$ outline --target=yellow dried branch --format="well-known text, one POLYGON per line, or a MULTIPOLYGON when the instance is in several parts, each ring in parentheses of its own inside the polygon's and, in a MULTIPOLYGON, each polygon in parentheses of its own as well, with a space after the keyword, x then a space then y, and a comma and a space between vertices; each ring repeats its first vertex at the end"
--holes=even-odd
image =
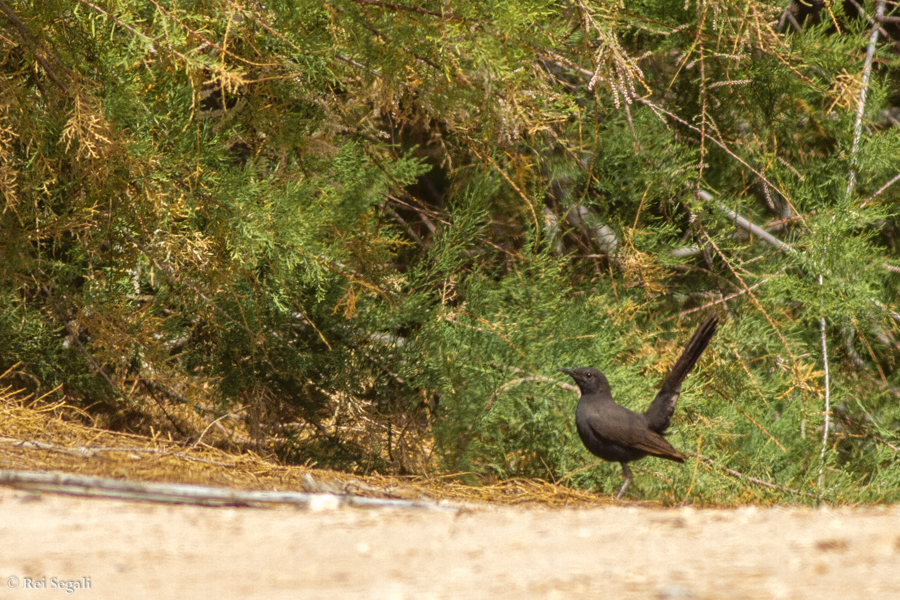
POLYGON ((614 104, 618 109, 624 101, 627 106, 637 95, 634 84, 636 80, 644 84, 642 71, 638 65, 636 59, 628 55, 622 47, 614 32, 598 25, 595 19, 582 2, 578 0, 577 4, 582 18, 582 25, 586 36, 591 37, 589 31, 593 31, 596 35, 596 49, 593 57, 594 71, 588 85, 588 90, 593 90, 598 83, 603 82, 609 86, 614 104))
POLYGON ((861 75, 852 75, 844 68, 841 73, 837 75, 831 85, 830 94, 834 99, 829 107, 827 112, 831 112, 836 106, 846 110, 855 109, 859 106, 860 91, 864 88, 861 75))
POLYGON ((76 146, 76 152, 75 156, 78 161, 87 160, 91 161, 100 159, 112 144, 110 126, 101 113, 100 109, 96 102, 77 93, 74 98, 74 105, 70 113, 62 134, 61 142, 65 143, 65 149, 68 154, 74 142, 76 146))
POLYGON ((17 182, 18 171, 13 164, 12 146, 14 139, 19 137, 11 125, 7 110, 3 110, 0 114, 0 192, 5 200, 4 213, 9 210, 15 210, 18 203, 17 182))

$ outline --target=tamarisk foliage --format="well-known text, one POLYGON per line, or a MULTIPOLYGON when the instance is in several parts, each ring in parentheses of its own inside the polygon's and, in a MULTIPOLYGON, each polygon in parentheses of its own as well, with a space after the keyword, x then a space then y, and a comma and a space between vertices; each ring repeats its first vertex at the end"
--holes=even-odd
POLYGON ((883 3, 777 3, 710 0, 623 2, 576 0, 274 1, 0 0, 0 299, 0 369, 18 363, 21 385, 66 396, 105 425, 273 453, 284 460, 399 473, 465 472, 474 480, 532 476, 611 492, 617 484, 614 467, 593 464, 576 438, 573 417, 577 395, 556 367, 591 365, 607 373, 622 405, 644 406, 700 315, 713 308, 723 314, 720 333, 685 385, 675 429, 676 445, 706 457, 683 466, 648 464, 634 493, 673 502, 770 500, 893 501, 900 497, 900 380, 898 375, 900 150, 897 16, 883 3))

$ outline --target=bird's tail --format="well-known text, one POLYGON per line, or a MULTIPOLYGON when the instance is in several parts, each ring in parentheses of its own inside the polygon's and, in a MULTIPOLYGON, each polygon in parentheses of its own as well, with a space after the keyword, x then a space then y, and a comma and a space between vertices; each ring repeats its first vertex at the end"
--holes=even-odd
POLYGON ((708 345, 718 326, 718 314, 710 313, 702 321, 668 375, 651 405, 644 414, 649 428, 662 434, 668 426, 680 394, 682 382, 694 367, 708 345))
POLYGON ((695 332, 670 372, 663 384, 661 391, 672 393, 679 393, 681 384, 693 368, 707 347, 718 326, 718 314, 710 313, 704 319, 695 332))

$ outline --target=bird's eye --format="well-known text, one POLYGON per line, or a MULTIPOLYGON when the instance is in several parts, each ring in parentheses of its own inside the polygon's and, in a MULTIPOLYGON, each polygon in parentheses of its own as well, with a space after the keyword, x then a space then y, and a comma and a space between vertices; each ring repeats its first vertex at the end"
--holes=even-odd
POLYGON ((587 373, 585 377, 589 379, 593 377, 593 374, 591 373, 587 373))

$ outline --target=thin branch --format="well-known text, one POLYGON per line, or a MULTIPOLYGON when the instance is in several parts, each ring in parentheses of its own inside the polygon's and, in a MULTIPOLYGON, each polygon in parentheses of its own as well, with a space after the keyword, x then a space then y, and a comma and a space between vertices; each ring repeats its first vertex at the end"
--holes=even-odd
POLYGON ((793 0, 788 0, 786 7, 784 8, 776 26, 775 31, 782 32, 785 23, 788 15, 793 7, 793 0))
POLYGON ((219 424, 220 421, 226 418, 237 418, 236 416, 230 413, 226 413, 208 424, 196 441, 192 445, 192 447, 196 447, 201 443, 204 436, 212 427, 217 426, 221 427, 219 424))
MULTIPOLYGON (((127 30, 144 41, 147 46, 148 51, 151 55, 155 55, 156 51, 152 39, 143 33, 130 26, 103 9, 85 0, 74 0, 77 2, 101 14, 119 26, 127 30)), ((179 53, 174 52, 183 59, 187 59, 187 57, 179 53)), ((170 50, 175 51, 170 48, 170 50)))
POLYGON ((746 418, 754 425, 759 429, 775 443, 782 451, 786 453, 787 451, 785 447, 769 432, 760 424, 742 409, 739 406, 735 405, 735 408, 746 418))
MULTIPOLYGON (((777 248, 786 252, 791 253, 795 253, 795 249, 774 237, 763 229, 737 214, 720 202, 716 201, 715 205, 720 211, 724 213, 739 226, 749 231, 764 241, 777 248)), ((713 201, 712 195, 707 192, 700 190, 697 195, 704 201, 709 202, 713 201)))
POLYGON ((369 5, 401 11, 411 12, 431 16, 439 17, 443 19, 454 21, 465 21, 469 20, 450 14, 444 14, 416 7, 410 7, 392 3, 384 2, 377 0, 354 0, 359 4, 369 5))
POLYGON ((115 392, 123 397, 127 397, 123 390, 116 385, 95 358, 90 353, 79 338, 79 334, 78 331, 74 330, 67 325, 65 330, 69 331, 71 338, 76 344, 80 350, 85 356, 92 367, 106 380, 108 384, 113 390, 115 392))
MULTIPOLYGON (((873 25, 869 40, 863 71, 862 82, 858 104, 851 154, 851 166, 846 193, 848 197, 854 192, 856 181, 856 170, 855 166, 862 132, 862 125, 870 76, 880 30, 879 26, 873 25)), ((831 415, 830 404, 830 380, 827 345, 826 326, 823 290, 823 277, 820 271, 817 278, 820 289, 820 335, 824 376, 824 422, 817 487, 821 495, 831 415)), ((875 21, 879 21, 884 15, 886 2, 882 1, 876 5, 875 21)), ((827 246, 823 251, 823 263, 827 250, 827 246)))
MULTIPOLYGON (((862 86, 860 90, 851 154, 851 167, 847 189, 847 195, 850 196, 854 190, 856 181, 856 169, 855 165, 862 131, 862 124, 865 108, 867 94, 876 47, 880 31, 880 26, 874 25, 871 32, 864 64, 862 79, 862 86)), ((876 7, 875 20, 878 21, 884 17, 885 1, 879 1, 876 7)))
MULTIPOLYGON (((826 334, 826 324, 824 314, 824 301, 820 295, 820 303, 823 313, 820 319, 820 331, 822 354, 822 360, 824 368, 824 385, 825 389, 824 408, 824 422, 822 443, 820 457, 821 462, 818 477, 817 486, 821 492, 825 462, 825 455, 827 447, 831 413, 830 408, 830 386, 829 367, 827 351, 826 334)), ((818 281, 820 288, 824 284, 821 272, 818 276, 818 281)))
POLYGON ((540 230, 539 221, 534 206, 533 200, 529 199, 525 193, 520 188, 502 168, 496 162, 492 157, 488 154, 482 156, 477 149, 472 148, 473 152, 484 161, 489 162, 507 183, 511 186, 516 193, 529 208, 535 225, 535 232, 540 230))
POLYGON ((889 442, 877 434, 870 431, 868 427, 859 421, 855 420, 848 414, 839 410, 835 410, 835 418, 838 419, 849 428, 857 430, 883 444, 896 453, 900 452, 900 448, 889 442))
POLYGON ((704 311, 711 307, 724 303, 734 298, 750 292, 779 275, 774 275, 732 294, 728 296, 709 303, 702 306, 687 310, 659 321, 660 324, 673 319, 680 318, 695 312, 704 311))
POLYGON ((190 282, 179 277, 169 265, 160 262, 147 250, 143 244, 127 232, 123 232, 124 236, 130 240, 154 265, 154 266, 165 274, 177 284, 183 285, 192 291, 205 302, 226 318, 246 331, 254 340, 258 339, 258 334, 254 332, 245 324, 235 319, 226 311, 220 307, 197 287, 190 282))
POLYGON ((389 206, 385 206, 387 212, 399 223, 403 226, 408 234, 421 248, 425 249, 426 246, 418 235, 394 209, 389 206))
POLYGON ((752 303, 766 319, 770 326, 781 342, 789 356, 792 364, 796 369, 797 359, 792 352, 788 343, 771 317, 738 273, 728 260, 724 253, 715 243, 710 235, 704 231, 704 235, 708 242, 712 246, 736 279, 738 280, 745 291, 747 292, 752 303))
MULTIPOLYGON (((58 77, 56 72, 43 54, 43 50, 39 41, 23 22, 18 17, 12 9, 2 0, 0 0, 0 10, 15 27, 26 46, 30 47, 34 57, 54 83, 65 93, 69 93, 68 86, 58 77)), ((66 68, 56 56, 48 52, 48 55, 66 72, 66 68)))
MULTIPOLYGON (((850 0, 850 2, 858 11, 860 15, 864 16, 871 26, 878 26, 878 22, 870 16, 865 10, 863 6, 859 4, 856 0, 850 0)), ((884 28, 878 27, 879 31, 881 35, 889 39, 893 40, 887 33, 884 28)))
MULTIPOLYGON (((874 298, 869 299, 877 306, 888 313, 891 317, 891 318, 900 323, 900 314, 890 309, 890 308, 874 298)), ((887 268, 889 265, 883 265, 887 268)))
POLYGON ((750 482, 768 488, 795 495, 802 495, 816 499, 819 497, 814 494, 789 488, 753 477, 750 477, 736 470, 726 467, 717 465, 713 459, 687 451, 684 453, 694 457, 712 466, 721 470, 730 475, 739 479, 745 479, 750 482))
POLYGON ((789 14, 788 19, 797 32, 802 34, 802 28, 800 24, 798 22, 793 14, 789 14))
POLYGON ((93 447, 85 446, 63 447, 35 440, 31 441, 5 437, 0 437, 0 444, 5 444, 26 449, 33 449, 64 454, 80 458, 94 458, 103 453, 140 453, 174 457, 189 461, 223 467, 232 468, 238 466, 235 464, 189 456, 182 453, 146 448, 116 447, 93 447))
POLYGON ((440 511, 459 512, 460 509, 431 502, 356 496, 345 494, 326 494, 268 491, 244 491, 221 487, 184 484, 126 481, 107 478, 35 471, 7 471, 0 471, 0 484, 21 489, 81 496, 166 503, 214 506, 251 506, 275 504, 289 504, 312 510, 345 506, 379 508, 419 509, 440 511))
POLYGON ((889 187, 898 181, 900 181, 900 174, 898 174, 885 184, 864 202, 862 206, 865 207, 872 203, 874 199, 882 193, 889 187))
MULTIPOLYGON (((796 215, 785 218, 768 222, 763 228, 768 232, 779 231, 788 225, 796 221, 802 220, 805 217, 796 215)), ((817 211, 811 211, 805 216, 813 216, 817 211)))
MULTIPOLYGON (((792 203, 784 191, 766 178, 762 173, 752 166, 745 160, 736 154, 722 141, 716 137, 707 134, 707 138, 717 145, 730 156, 743 165, 753 173, 762 181, 778 192, 791 207, 794 213, 801 213, 794 208, 792 203)), ((699 134, 702 133, 700 129, 669 111, 645 98, 637 98, 636 101, 641 102, 655 112, 661 113, 676 121, 683 126, 688 128, 699 134)))
POLYGON ((687 258, 691 257, 696 256, 702 253, 702 250, 697 244, 686 247, 673 249, 668 253, 675 258, 687 258))
MULTIPOLYGON (((403 46, 403 51, 408 53, 414 57, 419 61, 429 66, 439 72, 443 71, 442 70, 441 66, 429 59, 420 55, 412 50, 407 46, 403 46)), ((361 22, 360 24, 379 38, 388 44, 393 44, 394 40, 389 36, 366 22, 361 22)), ((345 10, 331 3, 325 3, 337 12, 343 14, 347 14, 345 10)))
POLYGON ((194 36, 203 42, 205 46, 211 47, 224 55, 230 56, 239 61, 251 66, 266 68, 280 66, 276 63, 258 63, 251 61, 224 48, 212 41, 208 39, 198 31, 191 28, 185 24, 176 16, 167 10, 154 0, 149 0, 161 13, 171 19, 190 35, 194 36))

